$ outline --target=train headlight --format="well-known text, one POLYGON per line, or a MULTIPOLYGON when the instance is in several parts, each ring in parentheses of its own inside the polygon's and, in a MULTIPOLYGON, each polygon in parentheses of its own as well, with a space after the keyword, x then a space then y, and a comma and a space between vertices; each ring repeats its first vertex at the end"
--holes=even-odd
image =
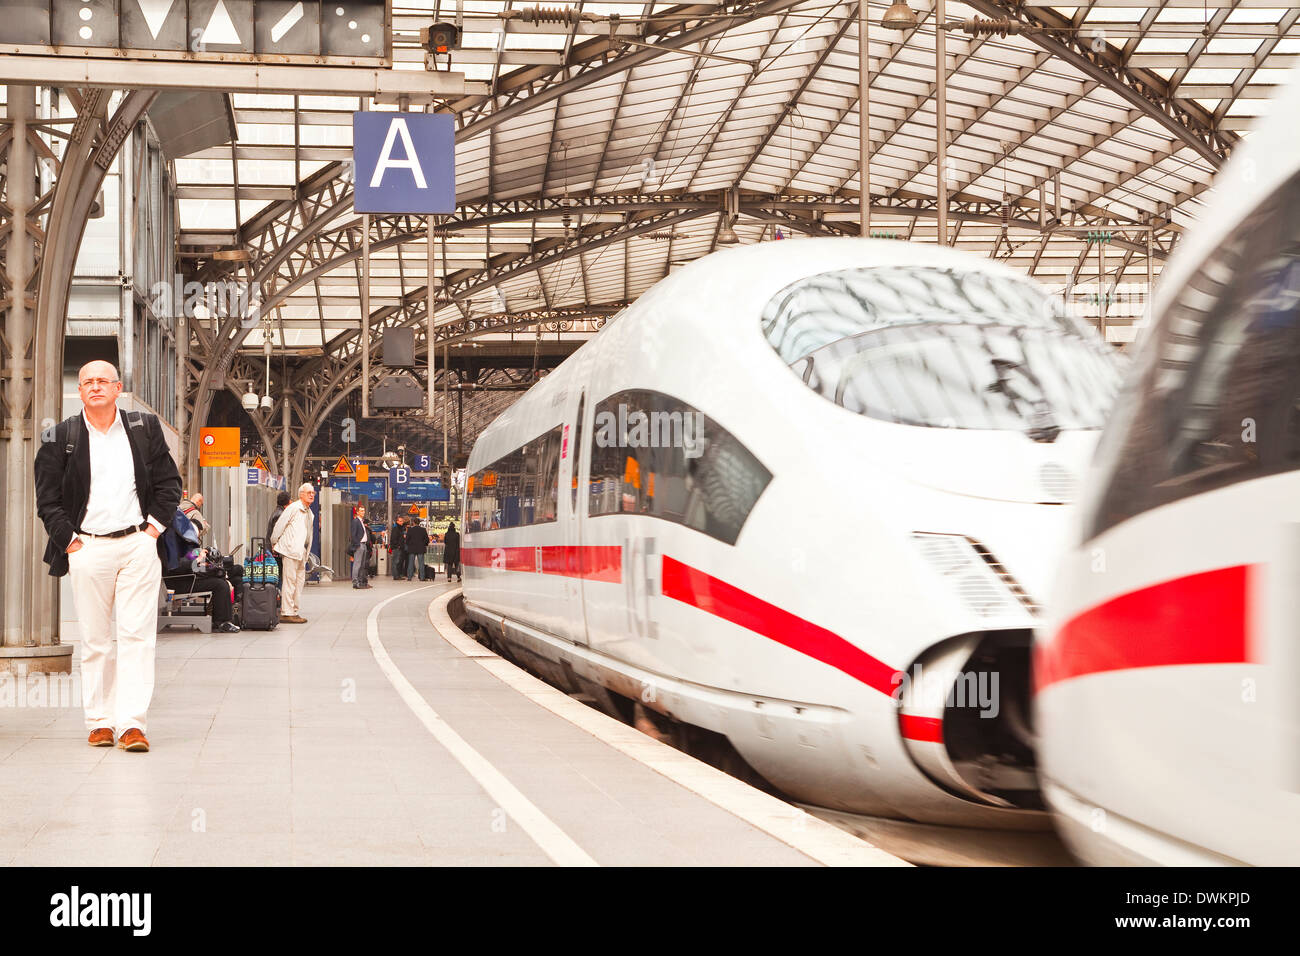
POLYGON ((950 534, 914 532, 911 537, 924 559, 952 588, 965 607, 980 617, 992 620, 1012 618, 1029 623, 1035 608, 1020 586, 986 549, 964 536, 950 534))

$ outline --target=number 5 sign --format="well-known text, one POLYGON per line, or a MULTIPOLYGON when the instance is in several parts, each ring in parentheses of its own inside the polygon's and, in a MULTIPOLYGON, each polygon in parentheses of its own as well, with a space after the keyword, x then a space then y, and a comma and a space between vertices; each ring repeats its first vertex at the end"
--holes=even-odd
POLYGON ((420 471, 428 471, 431 466, 431 456, 425 455, 415 455, 416 468, 420 471))

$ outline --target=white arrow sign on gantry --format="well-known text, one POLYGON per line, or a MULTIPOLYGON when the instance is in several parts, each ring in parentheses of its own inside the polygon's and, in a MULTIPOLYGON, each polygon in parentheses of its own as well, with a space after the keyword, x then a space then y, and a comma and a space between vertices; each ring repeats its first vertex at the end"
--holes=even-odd
POLYGON ((237 31, 223 0, 218 0, 216 5, 201 38, 201 44, 236 45, 241 45, 242 41, 237 31))
POLYGON ((156 40, 171 9, 174 4, 175 0, 137 0, 146 22, 148 28, 152 36, 156 40))

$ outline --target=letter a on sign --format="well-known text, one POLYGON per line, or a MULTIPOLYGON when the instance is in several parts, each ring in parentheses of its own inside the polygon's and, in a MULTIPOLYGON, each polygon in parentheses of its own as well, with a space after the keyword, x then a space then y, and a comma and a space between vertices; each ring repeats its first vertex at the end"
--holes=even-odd
POLYGON ((450 114, 363 112, 353 113, 354 209, 359 213, 445 214, 455 211, 454 156, 454 121, 450 114))

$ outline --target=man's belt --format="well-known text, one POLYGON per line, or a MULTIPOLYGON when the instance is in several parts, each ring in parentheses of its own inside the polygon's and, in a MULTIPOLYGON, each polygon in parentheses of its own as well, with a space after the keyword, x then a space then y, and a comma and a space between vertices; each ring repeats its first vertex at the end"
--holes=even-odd
POLYGON ((77 534, 82 534, 92 538, 120 538, 143 530, 147 525, 147 521, 137 526, 133 526, 109 533, 101 534, 97 534, 78 530, 77 534))

